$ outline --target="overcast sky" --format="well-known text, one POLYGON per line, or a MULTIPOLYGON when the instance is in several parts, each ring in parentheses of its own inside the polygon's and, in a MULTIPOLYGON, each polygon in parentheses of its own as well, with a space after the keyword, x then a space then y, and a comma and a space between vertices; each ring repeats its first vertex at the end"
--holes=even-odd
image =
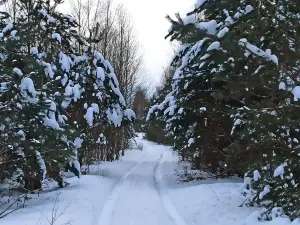
POLYGON ((178 12, 183 15, 193 7, 194 0, 115 0, 123 3, 131 15, 137 32, 137 36, 143 48, 144 56, 144 62, 145 72, 148 78, 152 83, 153 85, 159 83, 163 69, 168 63, 172 55, 172 49, 170 45, 170 41, 164 39, 170 26, 170 23, 164 18, 168 13, 173 19, 175 13, 178 12))

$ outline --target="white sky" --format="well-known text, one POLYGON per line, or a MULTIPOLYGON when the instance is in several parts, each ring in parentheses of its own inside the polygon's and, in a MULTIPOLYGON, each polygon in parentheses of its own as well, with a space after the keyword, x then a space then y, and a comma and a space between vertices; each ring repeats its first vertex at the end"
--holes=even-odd
POLYGON ((178 11, 183 17, 193 6, 194 0, 116 0, 116 2, 122 2, 131 15, 137 32, 137 36, 143 48, 144 58, 144 64, 145 72, 142 74, 148 77, 147 81, 154 85, 159 83, 163 68, 167 66, 172 56, 172 49, 170 45, 170 41, 164 39, 171 24, 164 18, 168 13, 173 19, 175 14, 178 11))

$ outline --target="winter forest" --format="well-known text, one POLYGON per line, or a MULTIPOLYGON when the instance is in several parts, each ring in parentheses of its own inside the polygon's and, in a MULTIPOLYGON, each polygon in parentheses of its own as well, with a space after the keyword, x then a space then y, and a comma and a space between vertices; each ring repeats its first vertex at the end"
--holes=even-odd
MULTIPOLYGON (((1 0, 0 8, 0 225, 159 225, 300 225, 300 5, 300 0, 202 0, 180 1, 187 6, 192 5, 187 13, 173 13, 158 19, 168 22, 169 26, 161 36, 158 29, 149 28, 151 33, 158 33, 172 51, 160 74, 145 75, 145 47, 136 30, 137 21, 131 15, 128 1, 97 0, 1 0), (155 75, 161 81, 157 84, 150 79, 155 75)), ((157 44, 155 50, 157 55, 164 53, 157 44)))

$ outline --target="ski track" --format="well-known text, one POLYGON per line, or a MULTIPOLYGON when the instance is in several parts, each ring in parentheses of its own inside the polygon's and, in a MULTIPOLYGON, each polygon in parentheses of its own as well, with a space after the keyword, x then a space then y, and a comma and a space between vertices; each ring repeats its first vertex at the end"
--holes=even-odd
POLYGON ((110 225, 111 223, 112 213, 113 215, 115 205, 119 195, 122 189, 122 185, 131 173, 141 164, 146 160, 146 157, 143 157, 140 161, 130 168, 125 174, 115 185, 112 190, 110 195, 106 201, 98 217, 93 223, 93 225, 110 225))
POLYGON ((182 218, 177 211, 170 198, 168 194, 167 188, 165 187, 163 179, 162 170, 162 166, 165 160, 164 159, 164 154, 162 153, 158 163, 155 169, 155 175, 156 187, 162 203, 166 211, 170 217, 174 222, 177 225, 186 225, 185 221, 182 218))
POLYGON ((141 225, 139 224, 148 225, 173 225, 174 223, 165 210, 161 202, 160 196, 156 187, 155 173, 155 169, 157 166, 160 158, 160 154, 154 153, 154 154, 149 152, 148 155, 147 160, 142 163, 128 176, 126 180, 120 188, 122 189, 122 193, 119 197, 116 206, 113 210, 112 219, 110 224, 102 224, 105 225, 141 225))
POLYGON ((183 172, 183 168, 179 167, 177 163, 178 157, 172 150, 170 146, 159 145, 142 139, 140 135, 136 140, 144 146, 143 151, 135 149, 127 152, 122 160, 111 163, 104 163, 93 170, 94 174, 83 176, 80 182, 75 176, 68 180, 71 184, 68 188, 43 193, 39 196, 32 195, 32 200, 28 202, 28 206, 0 220, 1 225, 23 224, 28 225, 36 224, 47 225, 53 216, 53 208, 54 200, 59 195, 58 213, 62 212, 55 224, 68 224, 81 225, 85 224, 94 225, 197 225, 268 225, 300 225, 299 220, 295 220, 291 223, 288 218, 279 217, 269 222, 261 222, 257 218, 262 209, 257 208, 237 207, 244 199, 240 193, 243 184, 239 180, 231 179, 217 181, 210 180, 181 184, 177 184, 176 168, 183 172))
POLYGON ((114 187, 109 197, 104 205, 96 222, 95 225, 147 225, 187 225, 178 213, 169 196, 163 181, 162 166, 166 160, 165 159, 164 154, 166 150, 155 145, 149 144, 143 151, 144 157, 125 174, 114 187))

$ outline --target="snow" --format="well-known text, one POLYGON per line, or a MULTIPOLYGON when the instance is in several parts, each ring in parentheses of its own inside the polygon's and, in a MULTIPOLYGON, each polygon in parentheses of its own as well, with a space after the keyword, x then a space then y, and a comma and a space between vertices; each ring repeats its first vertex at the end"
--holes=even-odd
POLYGON ((100 79, 102 80, 100 81, 104 81, 105 79, 105 73, 103 68, 99 67, 97 67, 96 74, 97 74, 97 78, 100 79))
POLYGON ((25 136, 25 134, 23 130, 19 130, 20 131, 16 132, 16 135, 21 136, 25 136))
POLYGON ((57 110, 55 102, 51 101, 49 113, 48 114, 50 119, 54 119, 54 121, 56 117, 55 116, 56 108, 57 110))
POLYGON ((258 170, 255 170, 253 173, 253 179, 254 181, 258 181, 261 177, 261 176, 258 170))
POLYGON ((59 55, 59 62, 61 65, 61 69, 66 72, 69 72, 71 67, 71 65, 69 57, 62 52, 60 52, 59 55))
POLYGON ((280 82, 279 86, 279 90, 286 90, 286 84, 284 82, 280 82))
POLYGON ((270 189, 269 186, 265 186, 263 191, 261 193, 260 191, 259 198, 259 199, 263 199, 263 197, 269 193, 270 193, 270 189))
POLYGON ((247 14, 254 10, 254 9, 251 5, 247 5, 245 9, 246 13, 247 14))
POLYGON ((190 15, 182 19, 184 24, 184 25, 191 24, 195 24, 196 22, 196 15, 192 15, 194 14, 190 15))
POLYGON ((74 22, 76 20, 73 16, 69 15, 65 15, 63 16, 69 20, 69 22, 74 22))
POLYGON ((48 15, 46 14, 48 13, 44 10, 39 10, 39 14, 40 13, 44 16, 48 15))
POLYGON ((104 57, 103 56, 100 52, 96 52, 95 54, 95 58, 100 61, 102 61, 100 62, 104 61, 104 57))
POLYGON ((81 166, 78 160, 76 159, 78 158, 77 154, 77 150, 76 149, 75 156, 73 156, 73 158, 72 162, 71 162, 76 170, 79 171, 80 176, 79 174, 80 177, 81 174, 81 170, 80 172, 81 166))
POLYGON ((47 18, 48 16, 47 23, 47 24, 52 23, 54 23, 56 20, 52 17, 48 15, 47 18))
POLYGON ((176 113, 181 114, 184 112, 184 108, 181 107, 178 111, 178 112, 176 113))
POLYGON ((8 90, 7 82, 1 82, 0 85, 0 91, 2 92, 6 92, 4 91, 8 90))
POLYGON ((257 66, 259 67, 255 70, 254 74, 257 74, 263 67, 264 69, 264 65, 259 65, 261 66, 257 66))
POLYGON ((79 179, 75 177, 66 178, 70 185, 65 188, 28 196, 33 199, 27 202, 27 207, 20 209, 1 220, 1 225, 12 225, 16 224, 29 225, 35 224, 48 225, 53 213, 53 208, 57 208, 57 213, 62 215, 57 219, 56 224, 65 224, 69 222, 73 225, 91 224, 98 225, 156 225, 160 224, 167 225, 260 225, 300 225, 300 220, 295 220, 292 224, 287 217, 275 217, 278 213, 274 211, 274 217, 272 221, 260 222, 258 218, 261 210, 257 208, 238 207, 244 200, 241 191, 243 185, 242 181, 236 178, 224 180, 205 180, 180 183, 180 176, 184 171, 184 165, 178 163, 178 155, 172 151, 171 147, 156 144, 142 139, 142 135, 140 133, 135 142, 143 144, 143 152, 136 149, 125 151, 125 156, 118 161, 112 162, 103 162, 90 166, 90 175, 84 175, 79 179))
POLYGON ((67 83, 68 79, 68 75, 66 74, 64 74, 63 78, 61 79, 61 83, 64 87, 67 83))
POLYGON ((23 74, 22 71, 18 68, 15 67, 13 70, 13 72, 19 75, 20 77, 24 75, 23 74))
POLYGON ((22 104, 18 103, 16 104, 19 109, 22 109, 22 107, 23 109, 22 104))
POLYGON ((13 29, 13 24, 11 23, 9 23, 3 28, 2 33, 7 33, 5 32, 9 31, 13 29))
POLYGON ((53 33, 52 35, 52 39, 54 39, 58 41, 60 44, 61 42, 61 38, 60 34, 56 33, 53 33))
POLYGON ((84 140, 78 137, 76 137, 74 141, 74 146, 77 148, 81 148, 81 146, 83 141, 84 140))
POLYGON ((189 147, 195 142, 194 138, 190 138, 188 141, 188 147, 189 147))
POLYGON ((47 172, 46 165, 44 160, 41 155, 39 151, 35 151, 36 153, 36 155, 37 161, 42 171, 43 176, 43 180, 45 179, 47 172))
POLYGON ((234 126, 240 125, 241 124, 241 120, 239 119, 238 119, 234 122, 234 126))
POLYGON ((168 154, 162 153, 157 166, 155 170, 155 180, 158 185, 157 188, 162 203, 165 209, 170 217, 174 222, 174 224, 179 225, 186 225, 185 221, 183 219, 178 212, 172 201, 168 192, 168 189, 164 181, 164 176, 162 172, 164 164, 170 159, 170 154, 168 154))
POLYGON ((94 112, 97 114, 99 114, 99 107, 97 103, 92 103, 91 106, 92 107, 94 112))
POLYGON ((278 177, 279 175, 283 180, 284 169, 285 165, 284 164, 279 166, 275 169, 274 173, 274 177, 278 177))
POLYGON ((124 112, 124 116, 127 117, 128 120, 133 121, 133 119, 137 118, 136 117, 136 116, 133 110, 129 109, 126 109, 124 112))
POLYGON ((225 19, 225 23, 226 25, 230 25, 234 24, 234 21, 232 17, 230 16, 229 16, 225 19))
POLYGON ((36 47, 32 47, 30 53, 33 55, 38 55, 38 49, 36 47))
POLYGON ((65 124, 65 121, 67 121, 67 116, 63 115, 58 115, 58 122, 63 125, 65 124))
POLYGON ((298 100, 300 97, 300 86, 297 86, 293 88, 292 92, 294 96, 294 100, 297 101, 298 101, 298 100))
POLYGON ((122 119, 122 115, 120 115, 120 111, 119 113, 117 109, 113 108, 112 110, 110 109, 109 108, 106 112, 107 116, 107 118, 110 122, 114 124, 115 127, 119 127, 121 124, 122 119))
POLYGON ((213 42, 207 49, 207 51, 209 51, 216 50, 220 48, 220 42, 216 41, 217 42, 213 42))
POLYGON ((80 99, 82 91, 82 89, 80 85, 78 84, 77 84, 72 88, 73 98, 74 102, 77 102, 78 99, 80 99))
POLYGON ((85 113, 84 117, 89 125, 92 126, 93 126, 94 116, 94 109, 93 107, 89 107, 87 110, 86 115, 85 113))
POLYGON ((51 66, 51 64, 47 63, 43 63, 43 64, 45 67, 44 72, 45 70, 45 75, 50 77, 52 80, 54 76, 54 72, 51 66))
POLYGON ((273 55, 272 56, 270 48, 265 51, 252 44, 248 42, 246 38, 243 38, 239 40, 239 44, 242 46, 243 46, 248 50, 256 55, 263 57, 268 60, 271 61, 277 65, 278 65, 278 59, 276 55, 273 55))
POLYGON ((10 35, 12 40, 18 39, 20 38, 16 36, 17 34, 17 30, 12 30, 14 31, 11 31, 10 35))
POLYGON ((109 74, 109 77, 113 79, 108 82, 110 83, 109 84, 113 92, 118 96, 119 96, 120 105, 121 104, 125 106, 125 100, 121 92, 120 93, 119 85, 116 75, 114 73, 110 73, 112 74, 109 74), (112 81, 113 80, 113 83, 112 81))
POLYGON ((56 120, 56 119, 51 118, 47 117, 45 117, 44 120, 44 125, 47 127, 53 128, 53 129, 58 130, 62 130, 64 129, 60 127, 60 126, 56 120))
POLYGON ((37 93, 34 86, 33 80, 30 78, 26 77, 24 78, 23 78, 19 87, 20 87, 21 92, 24 97, 26 97, 29 102, 34 104, 35 103, 39 100, 36 97, 37 93), (28 96, 27 93, 28 91, 31 95, 32 96, 28 96))
POLYGON ((203 30, 204 30, 209 34, 216 34, 217 30, 216 31, 218 24, 217 26, 217 22, 216 20, 212 20, 208 22, 199 22, 201 23, 197 24, 197 27, 203 30))
POLYGON ((219 31, 217 35, 217 36, 219 39, 224 37, 225 36, 228 31, 229 33, 229 28, 227 27, 225 27, 219 31))
POLYGON ((242 121, 239 119, 237 119, 237 121, 236 119, 232 128, 231 134, 232 136, 234 132, 236 127, 237 126, 242 124, 242 121))

